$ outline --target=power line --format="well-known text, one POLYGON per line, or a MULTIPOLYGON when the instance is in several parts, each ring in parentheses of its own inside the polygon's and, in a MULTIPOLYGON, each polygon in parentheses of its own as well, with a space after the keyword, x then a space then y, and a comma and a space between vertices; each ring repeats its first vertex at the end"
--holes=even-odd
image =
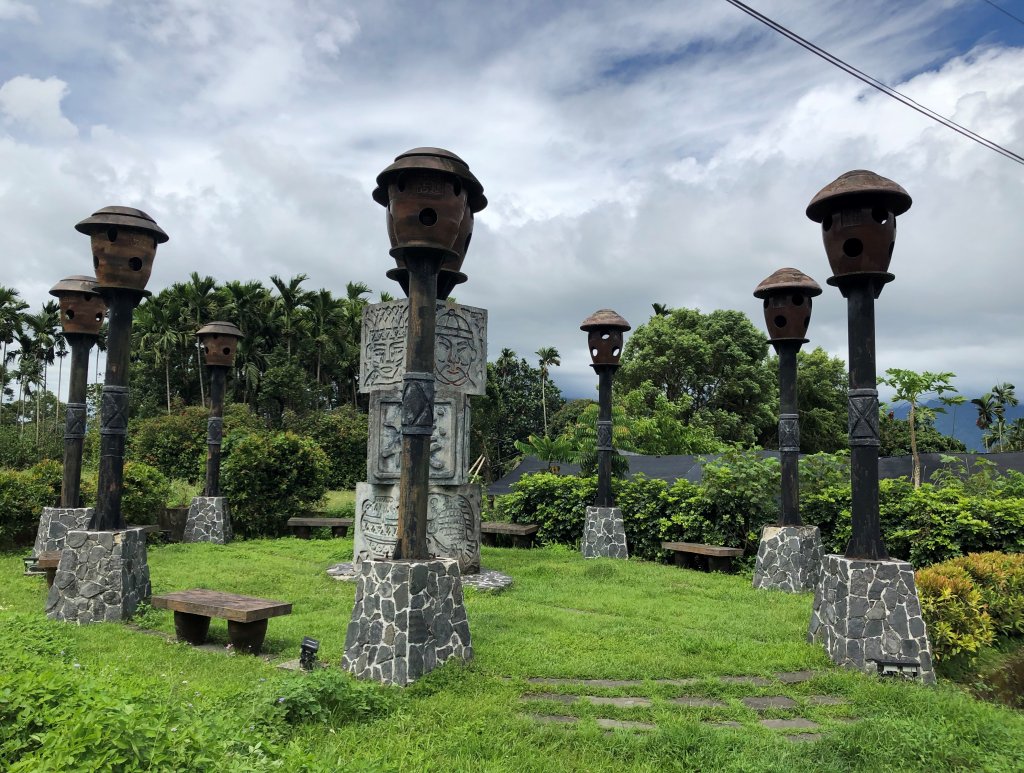
POLYGON ((888 96, 966 137, 1024 166, 1024 156, 1006 148, 939 114, 849 64, 800 36, 739 0, 725 0, 730 4, 828 62, 888 96))
POLYGON ((1020 24, 1024 25, 1024 19, 1017 16, 1006 10, 990 0, 981 0, 984 2, 1009 17, 1015 20, 1020 24))

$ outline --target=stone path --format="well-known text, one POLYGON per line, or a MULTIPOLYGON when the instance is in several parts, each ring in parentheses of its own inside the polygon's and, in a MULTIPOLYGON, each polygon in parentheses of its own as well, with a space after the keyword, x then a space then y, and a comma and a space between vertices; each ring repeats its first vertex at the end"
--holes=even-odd
MULTIPOLYGON (((728 729, 743 729, 758 726, 781 733, 786 740, 797 743, 818 741, 828 729, 812 719, 798 715, 803 706, 813 711, 816 707, 846 705, 846 699, 836 695, 813 694, 804 696, 770 695, 751 695, 734 698, 714 698, 697 695, 682 695, 665 699, 665 703, 682 711, 689 709, 703 710, 710 715, 701 719, 707 726, 728 729), (747 721, 717 719, 713 716, 718 710, 741 708, 752 713, 747 721)), ((644 695, 612 696, 589 695, 583 692, 589 688, 622 689, 654 685, 685 686, 710 682, 754 688, 779 687, 810 681, 821 674, 813 671, 779 672, 774 679, 742 675, 703 679, 693 678, 640 680, 536 677, 525 680, 532 685, 577 689, 574 693, 548 692, 542 689, 525 692, 519 697, 523 704, 547 701, 570 705, 588 704, 597 708, 611 707, 625 710, 648 709, 655 706, 655 699, 644 695)), ((596 716, 594 722, 607 733, 618 731, 652 731, 658 726, 651 721, 638 721, 596 716)), ((542 724, 575 725, 581 721, 580 717, 567 714, 529 713, 529 717, 542 724)), ((839 717, 825 716, 826 722, 847 724, 858 721, 856 717, 839 717)))

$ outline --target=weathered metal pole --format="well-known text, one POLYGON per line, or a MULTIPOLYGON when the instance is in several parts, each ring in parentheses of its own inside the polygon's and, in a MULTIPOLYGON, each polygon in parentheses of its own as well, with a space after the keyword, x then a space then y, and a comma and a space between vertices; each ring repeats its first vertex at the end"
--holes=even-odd
POLYGON ((781 474, 781 505, 780 526, 801 526, 802 522, 799 509, 799 420, 797 398, 797 354, 801 346, 800 342, 787 341, 774 344, 779 358, 780 416, 778 428, 781 474))
POLYGON ((613 500, 611 484, 612 480, 613 435, 612 410, 612 386, 614 374, 619 366, 614 364, 591 364, 599 377, 599 415, 597 423, 598 484, 596 507, 613 507, 613 500))
POLYGON ((210 390, 211 410, 208 422, 206 474, 206 483, 203 496, 210 497, 220 497, 219 479, 221 456, 221 448, 223 433, 223 415, 225 386, 228 367, 219 365, 208 366, 210 373, 210 390))

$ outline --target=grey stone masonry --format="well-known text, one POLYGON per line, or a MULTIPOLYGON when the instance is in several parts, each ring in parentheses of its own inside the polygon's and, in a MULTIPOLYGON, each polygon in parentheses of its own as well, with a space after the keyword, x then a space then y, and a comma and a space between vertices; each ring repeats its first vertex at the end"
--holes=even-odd
POLYGON ((820 576, 822 559, 822 548, 818 526, 765 526, 762 531, 753 580, 753 589, 772 589, 795 593, 815 590, 820 576))
POLYGON ((606 557, 624 559, 628 558, 628 554, 622 514, 620 508, 587 507, 581 551, 584 558, 606 557))
POLYGON ((49 619, 83 623, 126 620, 132 616, 140 602, 151 595, 150 578, 146 550, 146 535, 142 528, 134 528, 121 531, 69 531, 52 586, 47 599, 46 612, 49 619))
POLYGON ((879 561, 860 560, 829 554, 823 558, 821 579, 817 585, 807 641, 821 643, 835 664, 874 674, 914 677, 926 683, 935 683, 931 650, 915 584, 913 567, 909 563, 897 560, 879 561))
POLYGON ((452 560, 429 560, 425 561, 364 561, 357 569, 355 602, 347 631, 342 666, 358 678, 370 679, 386 684, 405 686, 451 659, 470 661, 473 655, 458 563, 452 560))
MULTIPOLYGON (((467 484, 460 486, 430 486, 428 496, 427 548, 431 558, 447 558, 457 560, 462 573, 478 572, 480 568, 480 485, 467 484)), ((370 560, 387 560, 392 558, 397 532, 399 485, 375 485, 357 482, 354 536, 354 563, 370 560)))
POLYGON ((182 541, 186 543, 203 542, 209 542, 219 544, 227 544, 233 537, 233 533, 227 500, 223 497, 195 497, 191 502, 186 522, 182 541))
POLYGON ((59 508, 47 507, 42 510, 32 555, 38 556, 43 552, 63 550, 67 533, 73 530, 84 530, 88 528, 94 512, 94 508, 59 508))

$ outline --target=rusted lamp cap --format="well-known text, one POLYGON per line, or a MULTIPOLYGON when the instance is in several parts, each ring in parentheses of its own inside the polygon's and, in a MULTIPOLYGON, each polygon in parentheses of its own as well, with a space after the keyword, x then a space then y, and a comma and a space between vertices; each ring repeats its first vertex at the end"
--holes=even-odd
POLYGON ((869 170, 853 170, 845 173, 826 186, 813 197, 806 210, 807 217, 816 222, 822 222, 827 214, 836 208, 836 200, 842 198, 884 199, 895 215, 901 215, 909 209, 912 203, 911 196, 898 184, 869 170))
POLYGON ((238 327, 231 323, 222 321, 216 321, 207 324, 199 329, 196 334, 199 337, 215 335, 230 336, 240 339, 244 337, 242 332, 238 327))
POLYGON ((94 276, 74 275, 63 279, 58 282, 49 290, 49 294, 58 297, 74 294, 98 294, 97 280, 94 276))
POLYGON ((814 297, 822 294, 822 289, 814 279, 794 268, 786 267, 778 270, 760 282, 753 292, 754 297, 764 299, 775 295, 797 290, 809 297, 814 297))
POLYGON ((119 206, 108 206, 97 211, 91 216, 79 222, 75 227, 77 231, 89 235, 106 229, 112 226, 119 227, 125 227, 148 232, 152 234, 158 244, 167 242, 169 238, 166 234, 147 213, 135 208, 119 206))
POLYGON ((487 204, 487 200, 483 193, 483 186, 472 173, 466 163, 459 157, 446 149, 431 147, 422 147, 409 150, 397 156, 394 162, 376 177, 377 186, 372 195, 374 200, 383 206, 388 206, 388 182, 391 177, 405 170, 434 170, 448 173, 458 177, 466 188, 471 211, 475 213, 485 208, 487 204))
POLYGON ((603 329, 619 330, 625 332, 631 329, 630 324, 622 317, 614 311, 609 309, 602 309, 593 313, 581 323, 580 329, 584 331, 603 329))

